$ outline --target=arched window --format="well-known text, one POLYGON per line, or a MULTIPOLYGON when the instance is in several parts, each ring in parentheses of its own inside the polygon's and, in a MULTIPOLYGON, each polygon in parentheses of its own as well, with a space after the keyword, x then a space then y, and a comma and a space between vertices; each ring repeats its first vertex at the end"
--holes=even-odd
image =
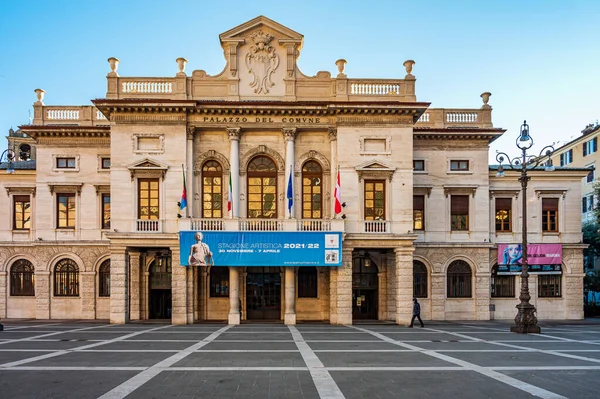
POLYGON ((269 157, 263 156, 257 156, 249 163, 247 173, 248 185, 247 183, 248 195, 248 218, 277 218, 277 168, 274 162, 269 157))
POLYGON ((323 178, 322 169, 319 163, 315 161, 307 161, 302 168, 302 218, 307 219, 318 219, 323 217, 322 212, 322 194, 323 178))
POLYGON ((422 262, 414 260, 413 263, 413 296, 419 298, 427 298, 428 294, 427 275, 427 268, 422 262))
POLYGON ((472 298, 472 273, 471 268, 467 262, 458 259, 450 264, 447 271, 447 294, 448 298, 472 298))
POLYGON ((34 266, 27 259, 20 259, 13 263, 10 273, 10 296, 35 296, 34 271, 34 266))
POLYGON ((62 259, 56 264, 54 272, 54 296, 66 296, 75 297, 79 296, 79 269, 76 263, 70 259, 62 259))
POLYGON ((110 259, 106 259, 108 260, 103 261, 99 268, 99 297, 110 297, 110 259))
POLYGON ((203 164, 202 169, 202 218, 222 218, 222 167, 217 161, 209 160, 203 164))
POLYGON ((515 297, 515 275, 505 275, 499 274, 499 268, 497 264, 492 267, 491 282, 491 297, 515 297))
POLYGON ((298 267, 298 298, 318 298, 318 272, 315 266, 310 267, 298 267))
POLYGON ((229 267, 210 267, 210 297, 229 297, 229 267))

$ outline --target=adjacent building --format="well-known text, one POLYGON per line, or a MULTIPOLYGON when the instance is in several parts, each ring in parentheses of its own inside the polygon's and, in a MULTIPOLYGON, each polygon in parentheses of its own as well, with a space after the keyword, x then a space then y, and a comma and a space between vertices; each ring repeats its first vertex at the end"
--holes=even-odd
MULTIPOLYGON (((0 318, 77 319, 109 319, 113 323, 150 319, 169 319, 177 325, 206 320, 226 320, 233 325, 248 320, 302 321, 327 320, 333 324, 348 324, 357 319, 389 320, 406 325, 412 316, 412 298, 419 296, 424 320, 484 320, 515 317, 520 278, 508 268, 499 268, 498 248, 521 242, 520 186, 517 171, 500 178, 488 164, 489 145, 505 131, 493 126, 490 93, 482 93, 482 105, 471 109, 435 109, 417 98, 412 59, 404 62, 405 77, 396 79, 352 78, 345 74, 346 60, 337 60, 335 74, 323 70, 312 76, 303 75, 296 63, 303 45, 302 35, 261 15, 218 36, 225 55, 225 70, 213 76, 200 69, 186 73, 187 60, 179 57, 175 77, 120 77, 118 59, 110 57, 106 97, 82 106, 45 106, 43 90, 37 88, 33 124, 20 126, 21 139, 10 142, 20 155, 29 145, 28 161, 35 169, 16 169, 14 174, 1 174, 0 239, 0 318)), ((528 202, 529 242, 554 247, 552 267, 535 271, 529 282, 539 319, 579 319, 583 317, 583 261, 579 212, 582 195, 581 180, 589 171, 583 168, 558 168, 554 173, 532 170, 528 202)))

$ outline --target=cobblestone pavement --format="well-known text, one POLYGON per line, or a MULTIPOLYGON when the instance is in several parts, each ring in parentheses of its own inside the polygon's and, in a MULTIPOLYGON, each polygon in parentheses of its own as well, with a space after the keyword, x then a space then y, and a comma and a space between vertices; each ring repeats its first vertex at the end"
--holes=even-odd
POLYGON ((246 324, 234 327, 221 324, 202 324, 183 326, 160 324, 111 325, 91 322, 8 321, 0 335, 0 398, 145 398, 362 398, 511 398, 599 398, 597 382, 600 378, 600 319, 577 322, 541 323, 543 335, 518 335, 509 332, 509 324, 500 322, 430 322, 423 328, 411 329, 391 324, 359 324, 352 326, 333 326, 326 324, 301 324, 289 327, 279 324, 246 324))

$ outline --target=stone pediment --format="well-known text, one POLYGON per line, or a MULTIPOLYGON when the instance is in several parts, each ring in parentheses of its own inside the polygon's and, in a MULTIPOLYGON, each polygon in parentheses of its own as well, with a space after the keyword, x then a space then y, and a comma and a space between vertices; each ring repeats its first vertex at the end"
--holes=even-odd
POLYGON ((380 160, 370 160, 354 167, 359 177, 359 181, 365 178, 374 179, 379 178, 383 178, 387 179, 391 181, 396 168, 388 163, 380 160))
POLYGON ((169 166, 158 161, 147 158, 145 158, 127 166, 130 172, 132 181, 136 177, 160 177, 164 179, 165 174, 169 167, 169 166))
POLYGON ((253 19, 235 27, 219 35, 219 37, 222 43, 231 41, 235 42, 241 39, 246 39, 250 33, 263 28, 275 34, 279 40, 291 40, 297 42, 301 45, 303 41, 303 35, 276 22, 264 16, 259 16, 253 19))

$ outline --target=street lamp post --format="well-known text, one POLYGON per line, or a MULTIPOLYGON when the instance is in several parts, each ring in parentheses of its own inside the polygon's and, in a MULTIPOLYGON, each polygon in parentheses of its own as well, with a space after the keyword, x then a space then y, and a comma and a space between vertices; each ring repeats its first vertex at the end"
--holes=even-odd
POLYGON ((529 134, 529 127, 525 120, 521 127, 520 133, 516 140, 516 145, 521 151, 521 157, 516 157, 511 159, 506 153, 498 152, 496 158, 499 164, 497 177, 505 177, 504 168, 502 164, 505 160, 508 162, 507 168, 510 170, 520 170, 520 175, 519 180, 521 184, 522 206, 522 251, 521 286, 519 299, 520 303, 516 305, 518 312, 515 318, 515 325, 511 326, 511 332, 522 333, 540 333, 541 331, 537 323, 537 319, 535 315, 536 310, 534 305, 530 304, 529 281, 527 249, 527 184, 530 179, 528 175, 528 171, 536 168, 547 158, 544 170, 549 171, 555 170, 549 157, 554 150, 552 144, 543 148, 538 156, 527 155, 527 151, 533 146, 533 140, 529 134))
POLYGON ((6 172, 8 174, 14 174, 15 172, 13 163, 16 157, 14 151, 10 149, 6 149, 8 150, 4 150, 0 156, 0 164, 3 163, 3 159, 6 158, 7 165, 6 172))

